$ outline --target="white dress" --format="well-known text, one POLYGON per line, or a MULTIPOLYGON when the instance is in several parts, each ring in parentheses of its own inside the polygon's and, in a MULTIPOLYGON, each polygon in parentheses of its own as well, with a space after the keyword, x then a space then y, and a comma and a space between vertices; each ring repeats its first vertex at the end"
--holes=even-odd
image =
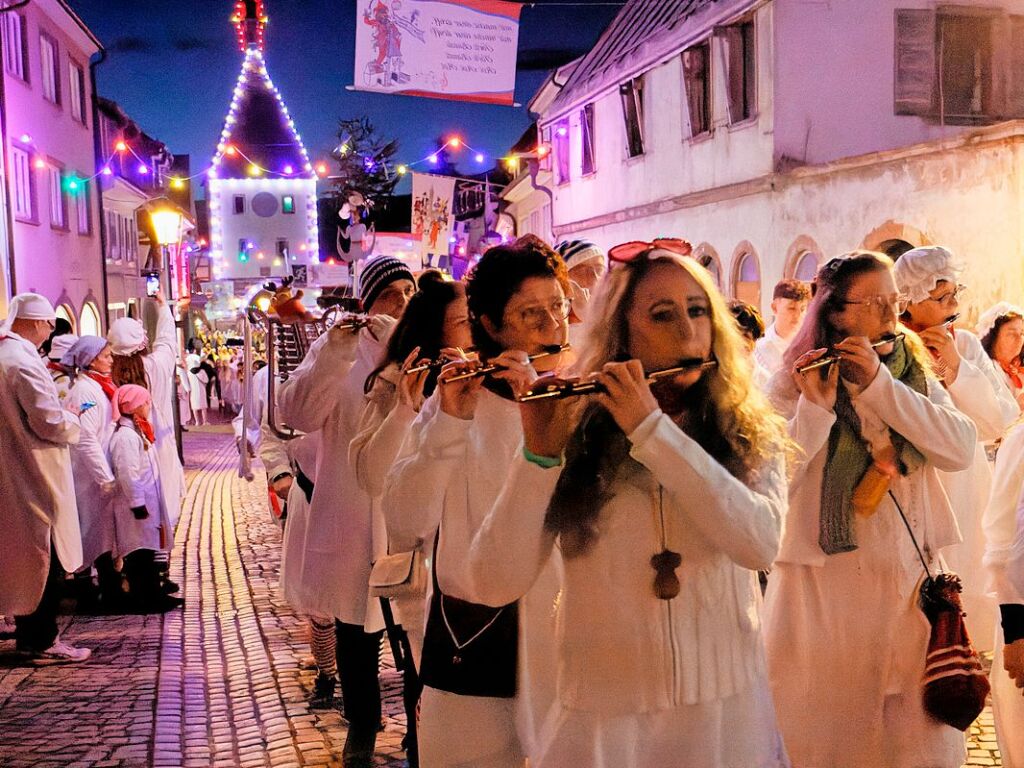
POLYGON ((113 551, 115 540, 113 493, 103 491, 102 485, 113 483, 114 479, 109 459, 109 443, 114 430, 111 405, 101 386, 83 372, 78 375, 67 397, 65 407, 83 409, 80 414, 81 429, 79 442, 71 447, 71 456, 83 548, 83 564, 90 565, 102 554, 113 551))
POLYGON ((190 404, 193 411, 204 410, 209 407, 206 388, 209 378, 205 370, 200 368, 197 373, 193 373, 193 369, 197 369, 201 362, 201 358, 195 354, 190 354, 186 358, 189 380, 190 404))
MULTIPOLYGON (((984 519, 986 542, 985 562, 990 576, 990 590, 998 604, 1024 605, 1024 423, 1020 423, 1007 433, 996 459, 991 497, 984 519)), ((996 627, 996 650, 991 673, 993 704, 996 732, 1004 766, 1014 768, 1024 767, 1024 692, 1017 688, 1003 667, 1003 631, 996 627)))
POLYGON ((1020 411, 1002 383, 1000 374, 974 334, 958 329, 955 333, 955 342, 962 361, 957 378, 947 390, 957 408, 974 421, 978 434, 974 458, 969 468, 959 472, 940 472, 939 476, 954 511, 963 540, 961 544, 950 547, 943 553, 949 568, 961 577, 964 588, 962 598, 969 635, 978 651, 991 651, 998 611, 995 602, 986 593, 986 577, 982 562, 985 547, 982 532, 982 517, 988 501, 992 478, 991 469, 983 444, 999 439, 1018 416, 1020 411))
MULTIPOLYGON (((754 569, 768 567, 778 550, 786 495, 784 462, 769 464, 750 487, 732 476, 660 411, 655 411, 629 436, 631 460, 620 469, 596 521, 597 537, 588 553, 562 560, 565 576, 558 612, 558 706, 545 726, 536 758, 537 768, 558 768, 569 765, 644 768, 699 766, 709 768, 778 768, 788 765, 768 686, 760 628, 761 592, 754 569), (680 593, 670 601, 656 598, 651 557, 666 549, 680 554, 680 593)), ((527 588, 556 549, 556 536, 543 527, 547 507, 561 471, 540 469, 520 456, 515 459, 504 490, 475 539, 469 560, 477 591, 490 605, 505 602, 527 588)))
MULTIPOLYGON (((855 519, 858 550, 827 556, 818 543, 822 481, 830 432, 837 416, 795 394, 788 373, 781 372, 771 381, 774 404, 790 419, 790 432, 801 453, 790 480, 789 508, 781 551, 769 577, 766 597, 765 636, 770 679, 783 737, 795 768, 960 768, 966 755, 963 733, 929 719, 922 706, 921 689, 930 624, 917 604, 918 587, 924 573, 909 535, 892 501, 885 497, 872 517, 855 519)), ((884 365, 873 380, 853 401, 859 413, 872 413, 912 443, 925 456, 926 464, 911 475, 894 480, 893 489, 934 573, 941 549, 960 542, 956 522, 935 470, 960 471, 973 461, 976 432, 971 421, 954 408, 946 389, 930 379, 927 397, 894 380, 884 365)))

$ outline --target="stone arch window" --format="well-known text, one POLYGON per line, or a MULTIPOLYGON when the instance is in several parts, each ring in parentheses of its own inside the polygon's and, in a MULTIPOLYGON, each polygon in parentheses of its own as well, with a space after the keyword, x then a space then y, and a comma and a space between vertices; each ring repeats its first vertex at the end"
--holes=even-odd
POLYGON ((72 307, 64 303, 60 303, 55 310, 56 316, 65 320, 70 324, 72 332, 78 334, 78 324, 75 313, 72 307))
POLYGON ((91 301, 87 301, 83 306, 80 317, 79 323, 80 335, 84 335, 103 336, 100 317, 97 306, 91 301))
POLYGON ((823 262, 823 251, 814 239, 806 235, 799 235, 788 249, 784 273, 784 277, 809 282, 813 280, 819 268, 823 262))
POLYGON ((932 244, 931 239, 922 231, 910 225, 889 220, 874 230, 866 236, 862 244, 863 248, 885 253, 895 260, 904 253, 912 248, 932 244))
POLYGON ((760 310, 761 304, 761 275, 759 259, 755 250, 750 242, 744 241, 734 250, 732 274, 732 294, 734 298, 749 303, 760 310))
POLYGON ((722 289, 722 266, 720 257, 713 247, 704 241, 696 247, 691 256, 710 273, 717 287, 722 289))

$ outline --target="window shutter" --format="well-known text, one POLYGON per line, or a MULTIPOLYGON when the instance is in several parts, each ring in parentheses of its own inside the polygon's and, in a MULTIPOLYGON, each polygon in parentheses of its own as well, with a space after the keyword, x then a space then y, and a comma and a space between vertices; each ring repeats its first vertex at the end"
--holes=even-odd
POLYGON ((1009 55, 1009 67, 1007 88, 1006 113, 1006 118, 1024 118, 1024 15, 1010 15, 1009 20, 1009 44, 1007 48, 1009 55))
POLYGON ((932 115, 935 109, 936 54, 935 50, 936 30, 936 18, 933 10, 903 9, 895 11, 894 111, 898 115, 932 115))

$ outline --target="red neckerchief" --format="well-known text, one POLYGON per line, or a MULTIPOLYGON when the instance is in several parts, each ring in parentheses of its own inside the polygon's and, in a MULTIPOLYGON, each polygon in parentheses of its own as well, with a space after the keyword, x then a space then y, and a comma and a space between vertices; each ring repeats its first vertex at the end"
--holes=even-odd
POLYGON ((67 371, 59 362, 52 360, 47 360, 47 366, 48 370, 64 374, 66 375, 67 371))
POLYGON ((117 388, 117 386, 113 381, 112 377, 108 374, 103 374, 93 371, 85 371, 85 375, 100 385, 105 395, 112 401, 117 388))
POLYGON ((1024 380, 1021 375, 1021 368, 1019 362, 1014 362, 1004 363, 1000 362, 1000 366, 1013 383, 1016 389, 1020 389, 1024 388, 1024 380))
POLYGON ((131 417, 135 425, 148 444, 144 447, 148 450, 149 446, 155 443, 155 437, 153 428, 149 421, 137 414, 132 414, 131 417))

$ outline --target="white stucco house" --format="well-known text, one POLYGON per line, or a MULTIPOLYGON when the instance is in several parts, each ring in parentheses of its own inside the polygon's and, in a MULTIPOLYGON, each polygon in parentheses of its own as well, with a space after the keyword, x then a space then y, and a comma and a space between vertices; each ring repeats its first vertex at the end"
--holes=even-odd
POLYGON ((541 135, 551 146, 551 226, 553 239, 587 238, 605 247, 629 240, 680 235, 693 243, 696 256, 714 273, 725 293, 767 308, 774 283, 783 277, 811 278, 823 259, 856 247, 878 248, 896 256, 911 246, 940 242, 954 249, 970 267, 968 322, 997 298, 1024 301, 1024 100, 1024 0, 963 0, 955 6, 927 0, 872 0, 868 2, 807 2, 792 0, 629 0, 590 52, 573 64, 567 77, 550 79, 541 90, 558 92, 534 104, 541 135))

